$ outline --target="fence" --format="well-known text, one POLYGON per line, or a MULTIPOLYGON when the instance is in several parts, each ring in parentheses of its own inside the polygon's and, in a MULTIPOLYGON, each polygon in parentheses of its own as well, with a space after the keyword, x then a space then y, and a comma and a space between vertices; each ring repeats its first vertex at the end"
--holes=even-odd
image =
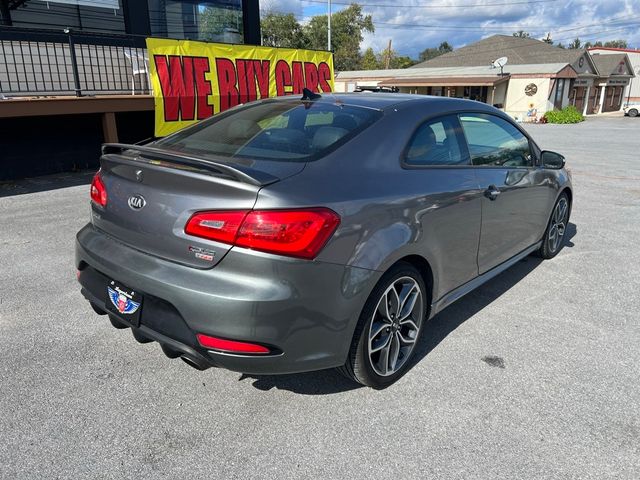
POLYGON ((9 96, 82 95, 135 94, 150 94, 147 53, 139 37, 130 35, 80 35, 70 31, 58 32, 39 30, 35 35, 30 31, 17 32, 13 27, 2 27, 0 31, 0 95, 9 96))

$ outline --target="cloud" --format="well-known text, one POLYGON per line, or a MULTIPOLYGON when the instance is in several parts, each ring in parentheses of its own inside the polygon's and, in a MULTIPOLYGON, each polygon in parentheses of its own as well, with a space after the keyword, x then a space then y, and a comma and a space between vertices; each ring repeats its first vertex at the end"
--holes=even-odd
MULTIPOLYGON (((462 9, 443 7, 452 4, 470 3, 464 0, 435 2, 444 6, 438 9, 402 8, 393 9, 370 7, 364 10, 373 16, 376 27, 375 34, 366 36, 364 47, 371 46, 376 50, 383 49, 389 38, 393 39, 394 50, 414 57, 425 48, 437 46, 444 39, 456 47, 462 46, 493 34, 510 34, 519 30, 527 31, 535 38, 544 38, 549 31, 554 41, 566 44, 578 37, 583 41, 626 39, 630 45, 640 45, 640 37, 638 25, 640 21, 640 0, 619 1, 615 0, 597 1, 589 0, 555 1, 521 4, 501 5, 462 9), (412 27, 407 25, 430 25, 430 27, 412 27)), ((487 0, 480 2, 476 0, 473 4, 509 3, 504 0, 487 0)), ((411 0, 398 0, 409 5, 419 3, 411 0)))
POLYGON ((260 0, 260 9, 262 14, 271 12, 278 13, 293 13, 298 18, 302 17, 304 13, 304 4, 298 0, 260 0))
MULTIPOLYGON (((364 13, 372 15, 376 29, 375 34, 366 34, 361 49, 371 47, 377 51, 383 50, 391 38, 394 49, 400 54, 415 57, 425 48, 436 47, 443 41, 447 41, 456 48, 494 34, 510 35, 517 30, 525 30, 535 38, 543 38, 549 31, 554 41, 568 44, 577 36, 583 41, 625 39, 630 46, 640 47, 640 0, 433 0, 428 2, 429 8, 416 8, 427 3, 423 0, 362 0, 364 13), (374 4, 393 5, 393 8, 370 6, 374 4), (481 7, 468 7, 471 5, 485 5, 481 7)), ((261 9, 294 13, 299 20, 326 12, 326 4, 308 2, 304 0, 261 0, 261 9)), ((334 11, 346 7, 334 4, 334 11)), ((345 4, 346 0, 335 0, 345 4)))

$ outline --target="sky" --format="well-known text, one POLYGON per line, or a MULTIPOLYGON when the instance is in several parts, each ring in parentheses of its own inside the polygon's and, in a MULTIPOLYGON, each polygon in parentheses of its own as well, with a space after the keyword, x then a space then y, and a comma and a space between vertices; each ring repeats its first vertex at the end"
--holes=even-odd
MULTIPOLYGON (((371 47, 376 51, 384 50, 391 38, 393 49, 399 54, 417 58, 421 51, 429 47, 437 47, 443 40, 457 48, 494 34, 511 35, 514 31, 523 30, 529 32, 532 37, 542 39, 550 32, 552 40, 568 45, 577 36, 583 41, 626 39, 630 47, 640 48, 640 0, 360 0, 364 13, 372 15, 376 33, 366 35, 361 50, 371 47)), ((293 13, 300 22, 307 21, 312 15, 327 14, 327 0, 260 0, 262 12, 293 13)), ((332 0, 332 9, 334 13, 347 6, 350 0, 332 0)))

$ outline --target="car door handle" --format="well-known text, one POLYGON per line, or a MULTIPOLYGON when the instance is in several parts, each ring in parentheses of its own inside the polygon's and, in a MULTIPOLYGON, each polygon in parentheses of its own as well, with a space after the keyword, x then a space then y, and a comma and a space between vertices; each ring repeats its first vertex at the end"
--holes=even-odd
POLYGON ((491 185, 485 190, 484 195, 490 200, 495 200, 501 192, 495 185, 491 185))

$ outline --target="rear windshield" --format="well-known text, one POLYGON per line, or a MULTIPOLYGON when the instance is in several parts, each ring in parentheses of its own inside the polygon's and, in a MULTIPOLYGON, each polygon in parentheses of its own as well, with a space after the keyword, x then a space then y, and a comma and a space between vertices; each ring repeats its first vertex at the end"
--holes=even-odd
POLYGON ((246 157, 262 159, 288 161, 307 161, 320 158, 339 146, 373 123, 383 114, 375 109, 340 104, 294 101, 272 101, 238 108, 213 117, 159 141, 155 144, 172 150, 193 154, 232 157, 246 157))

